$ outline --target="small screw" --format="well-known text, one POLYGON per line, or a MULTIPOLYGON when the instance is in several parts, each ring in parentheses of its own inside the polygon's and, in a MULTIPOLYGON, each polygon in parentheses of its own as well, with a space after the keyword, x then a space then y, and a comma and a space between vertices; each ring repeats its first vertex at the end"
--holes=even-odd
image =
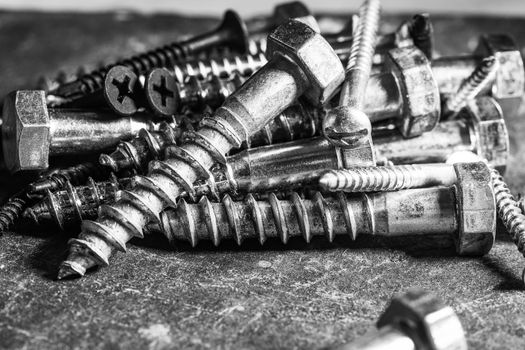
POLYGON ((138 77, 133 71, 133 70, 125 66, 115 66, 109 70, 104 80, 104 87, 103 92, 105 100, 110 108, 116 113, 120 115, 127 116, 135 114, 139 109, 146 106, 145 94, 138 77))

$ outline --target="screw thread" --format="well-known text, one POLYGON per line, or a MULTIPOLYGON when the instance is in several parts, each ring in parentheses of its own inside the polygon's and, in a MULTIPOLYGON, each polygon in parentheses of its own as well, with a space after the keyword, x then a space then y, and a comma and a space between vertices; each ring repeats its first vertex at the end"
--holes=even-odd
POLYGON ((503 178, 497 170, 491 168, 491 173, 496 201, 496 205, 499 216, 511 237, 517 246, 519 251, 525 256, 525 216, 519 206, 518 202, 515 200, 503 178))
POLYGON ((380 0, 366 0, 364 4, 360 7, 359 14, 359 19, 351 48, 349 59, 346 67, 347 71, 354 70, 360 70, 370 75, 375 47, 378 25, 379 27, 380 7, 380 0))
POLYGON ((425 187, 441 185, 445 186, 453 184, 456 178, 453 166, 447 165, 399 165, 397 166, 359 167, 349 169, 331 170, 326 172, 319 180, 320 186, 325 190, 333 192, 341 191, 350 192, 360 192, 391 191, 419 187, 425 187))
POLYGON ((107 177, 108 173, 105 168, 96 163, 90 162, 83 163, 55 171, 47 175, 31 184, 30 183, 29 190, 30 194, 36 194, 43 193, 47 191, 55 191, 64 188, 67 182, 69 182, 74 185, 80 185, 85 183, 90 176, 96 179, 102 179, 107 177))
POLYGON ((87 185, 81 186, 74 186, 68 181, 65 186, 65 190, 53 192, 47 191, 46 197, 40 202, 29 208, 24 211, 23 216, 31 219, 36 223, 48 221, 53 221, 57 226, 63 230, 67 224, 77 224, 82 220, 96 217, 99 206, 117 200, 119 190, 126 187, 130 182, 130 178, 117 179, 113 174, 108 181, 96 182, 90 177, 87 185))
POLYGON ((205 79, 210 76, 224 77, 228 77, 235 73, 243 77, 248 77, 261 68, 267 61, 264 53, 260 52, 255 54, 237 55, 216 59, 202 60, 175 65, 173 67, 173 73, 178 83, 183 83, 187 77, 192 76, 196 77, 200 79, 205 79))
POLYGON ((270 237, 279 237, 283 243, 287 243, 290 237, 301 236, 309 243, 314 235, 324 235, 331 243, 337 234, 348 234, 354 241, 358 234, 375 234, 375 224, 373 203, 366 194, 360 194, 351 198, 341 193, 336 197, 325 198, 321 193, 316 192, 312 200, 306 200, 293 191, 288 200, 279 200, 275 194, 270 193, 267 200, 256 201, 251 193, 247 195, 244 201, 233 201, 229 195, 224 196, 220 203, 211 203, 207 197, 203 197, 198 204, 188 204, 184 199, 180 199, 177 208, 161 213, 161 228, 170 241, 185 240, 195 247, 199 240, 211 240, 217 247, 222 239, 234 239, 239 246, 247 238, 257 238, 262 245, 270 237))
POLYGON ((23 211, 27 205, 27 201, 19 196, 20 195, 15 195, 8 200, 0 209, 0 233, 7 231, 18 219, 23 211))
POLYGON ((160 159, 163 152, 167 146, 175 144, 180 140, 182 132, 180 127, 175 127, 165 122, 160 124, 158 131, 149 131, 145 129, 141 129, 137 136, 129 141, 122 141, 111 154, 101 154, 99 158, 100 164, 111 169, 114 172, 120 172, 126 170, 134 170, 139 173, 143 173, 147 170, 147 166, 150 161, 160 159))
POLYGON ((470 101, 476 97, 482 89, 486 87, 489 82, 493 79, 498 67, 496 58, 494 56, 490 56, 482 60, 482 61, 468 78, 462 83, 457 92, 446 101, 445 105, 446 111, 450 114, 456 114, 470 101))

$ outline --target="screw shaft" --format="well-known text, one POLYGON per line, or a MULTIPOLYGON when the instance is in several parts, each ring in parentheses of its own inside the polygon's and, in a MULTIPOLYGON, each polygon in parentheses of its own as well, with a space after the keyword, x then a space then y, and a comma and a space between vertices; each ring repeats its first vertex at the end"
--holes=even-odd
POLYGON ((27 205, 27 200, 21 195, 15 195, 8 200, 5 204, 0 207, 0 233, 7 231, 18 219, 23 211, 27 205))

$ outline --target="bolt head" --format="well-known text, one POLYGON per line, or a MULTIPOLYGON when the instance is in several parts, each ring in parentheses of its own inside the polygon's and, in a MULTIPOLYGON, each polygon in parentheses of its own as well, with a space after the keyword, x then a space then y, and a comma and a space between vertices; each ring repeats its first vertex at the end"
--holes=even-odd
POLYGON ((420 290, 411 290, 404 294, 393 298, 390 304, 384 312, 377 323, 377 327, 380 328, 387 326, 391 326, 407 334, 414 342, 417 349, 440 350, 467 350, 467 345, 465 335, 460 322, 453 309, 445 305, 436 297, 427 292, 420 290))
POLYGON ((494 243, 496 231, 496 208, 495 197, 489 168, 485 162, 476 162, 474 163, 460 163, 454 164, 457 180, 455 187, 455 191, 457 204, 458 228, 456 239, 456 250, 461 255, 472 255, 479 256, 488 253, 492 247, 494 243))
POLYGON ((397 78, 401 95, 405 102, 403 105, 402 118, 398 118, 398 128, 405 138, 414 137, 431 130, 436 126, 439 120, 441 112, 440 96, 437 82, 434 77, 430 61, 422 51, 412 45, 412 47, 396 48, 389 51, 385 63, 388 71, 392 71, 397 78))
POLYGON ((37 90, 21 90, 10 93, 5 99, 3 109, 2 140, 3 151, 5 163, 10 172, 14 172, 28 170, 42 170, 48 168, 50 141, 50 120, 46 103, 45 92, 37 90))
POLYGON ((268 41, 267 56, 271 57, 278 54, 288 57, 298 65, 306 76, 306 81, 307 87, 304 95, 314 104, 323 104, 330 100, 335 93, 338 87, 343 83, 345 75, 344 69, 340 60, 328 42, 314 29, 308 25, 300 21, 292 19, 281 25, 268 36, 268 41))

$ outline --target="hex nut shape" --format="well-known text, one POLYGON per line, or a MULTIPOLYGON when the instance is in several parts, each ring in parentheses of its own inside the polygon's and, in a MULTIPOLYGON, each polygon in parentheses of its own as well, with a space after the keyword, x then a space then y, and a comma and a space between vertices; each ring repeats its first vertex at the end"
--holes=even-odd
POLYGON ((456 251, 461 255, 474 255, 479 256, 488 253, 492 247, 494 243, 496 232, 496 208, 495 197, 489 168, 485 162, 476 162, 474 163, 462 163, 454 164, 457 180, 455 190, 458 220, 458 232, 455 238, 456 242, 456 251))
POLYGON ((440 94, 437 81, 434 76, 430 62, 422 51, 413 45, 412 47, 397 48, 389 50, 385 63, 385 69, 392 71, 397 80, 402 97, 404 101, 401 115, 397 122, 398 128, 404 137, 407 138, 418 136, 425 132, 431 131, 437 124, 439 120, 441 112, 440 94))
POLYGON ((300 21, 292 19, 280 26, 268 36, 268 44, 267 55, 269 58, 275 55, 281 55, 296 63, 307 77, 309 84, 304 94, 310 101, 316 105, 320 103, 324 104, 334 95, 338 87, 343 83, 345 75, 344 69, 341 62, 328 42, 318 33, 308 25, 300 21))
POLYGON ((18 171, 42 169, 48 167, 49 154, 50 148, 50 120, 46 103, 45 92, 37 90, 21 90, 12 92, 5 98, 3 109, 2 140, 3 151, 5 163, 9 171, 13 173, 18 171))
POLYGON ((436 350, 467 350, 467 345, 463 328, 457 316, 451 307, 445 305, 436 297, 422 290, 411 290, 400 296, 393 298, 390 304, 377 322, 377 327, 380 328, 387 326, 391 326, 407 334, 414 342, 417 349, 436 350))

